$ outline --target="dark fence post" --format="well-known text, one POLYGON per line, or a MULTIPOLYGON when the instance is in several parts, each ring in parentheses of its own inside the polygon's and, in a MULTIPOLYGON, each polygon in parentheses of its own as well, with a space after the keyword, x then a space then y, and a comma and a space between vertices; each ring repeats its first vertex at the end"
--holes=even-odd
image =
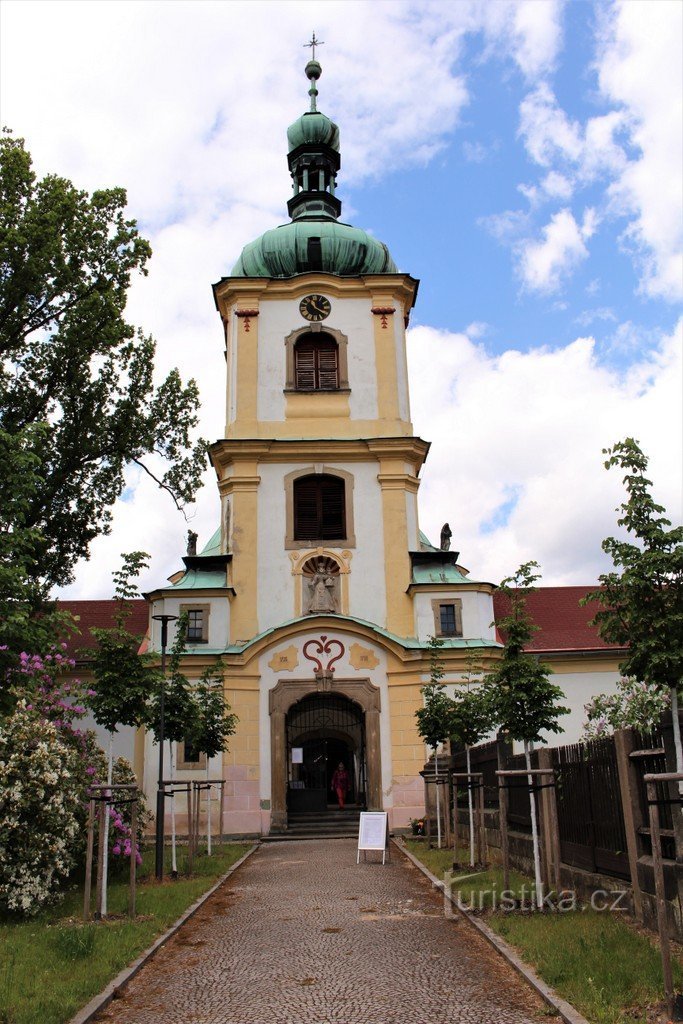
MULTIPOLYGON (((541 791, 540 809, 545 866, 546 884, 549 889, 553 888, 559 893, 561 888, 560 865, 561 860, 559 838, 559 828, 557 810, 555 780, 553 776, 553 785, 546 782, 542 783, 544 787, 541 791)), ((548 748, 538 748, 538 768, 553 769, 552 751, 548 748)))
MULTIPOLYGON (((498 780, 499 808, 499 826, 501 842, 501 851, 503 863, 503 887, 506 892, 510 889, 510 873, 508 839, 508 825, 507 821, 508 809, 508 792, 505 779, 499 776, 498 780)), ((497 749, 498 771, 504 771, 507 767, 507 761, 510 751, 510 743, 499 734, 497 738, 497 749)))
MULTIPOLYGON (((683 913, 683 809, 678 802, 672 802, 671 807, 671 813, 674 835, 676 864, 675 869, 678 893, 679 907, 683 913)), ((671 773, 678 772, 673 734, 673 726, 672 715, 670 711, 664 715, 661 723, 665 752, 666 772, 671 773)), ((667 787, 670 800, 677 801, 679 794, 679 784, 675 782, 670 782, 667 787)), ((679 723, 681 720, 681 715, 679 711, 679 723)))
POLYGON ((614 737, 627 847, 635 916, 640 923, 644 922, 642 895, 638 874, 638 829, 644 825, 642 818, 638 789, 638 769, 629 755, 635 748, 636 738, 632 729, 615 730, 614 737))

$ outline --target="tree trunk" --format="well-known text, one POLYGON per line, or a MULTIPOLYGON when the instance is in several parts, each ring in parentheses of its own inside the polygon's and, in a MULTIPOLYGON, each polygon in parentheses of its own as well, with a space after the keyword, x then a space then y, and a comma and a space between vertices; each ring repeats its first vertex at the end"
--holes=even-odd
MULTIPOLYGON (((210 784, 207 789, 207 855, 211 856, 212 852, 211 845, 211 809, 212 789, 210 784)), ((206 774, 207 781, 208 783, 210 766, 208 755, 207 757, 206 774)))
MULTIPOLYGON (((535 795, 532 790, 533 782, 533 776, 529 773, 527 777, 529 787, 530 809, 531 819, 536 897, 536 904, 538 909, 542 909, 543 903, 542 881, 541 876, 539 842, 535 800, 535 795)), ((531 742, 524 740, 524 751, 527 771, 531 773, 531 742)))
MULTIPOLYGON (((102 896, 102 901, 101 912, 103 917, 107 916, 107 892, 108 870, 109 837, 110 819, 110 812, 111 807, 105 804, 104 833, 103 837, 102 896)), ((107 784, 111 786, 113 779, 113 732, 109 732, 108 753, 107 784)), ((110 791, 106 791, 107 795, 110 795, 110 791)))
MULTIPOLYGON (((671 707, 673 736, 676 759, 676 773, 683 773, 683 748, 681 740, 681 735, 679 717, 679 708, 677 687, 671 687, 671 707)), ((683 795, 683 782, 678 783, 679 794, 683 795)))
POLYGON ((441 850, 441 824, 440 801, 440 797, 438 775, 438 756, 437 749, 435 746, 435 774, 436 796, 436 807, 437 829, 437 848, 441 850))
MULTIPOLYGON (((176 837, 175 797, 173 793, 171 796, 171 871, 173 877, 177 877, 176 837)), ((174 745, 172 740, 169 741, 170 755, 170 777, 172 784, 175 780, 175 768, 174 745)))
POLYGON ((475 860, 474 819, 473 796, 471 782, 471 767, 470 746, 466 744, 466 767, 468 775, 467 783, 468 785, 468 801, 469 823, 470 847, 470 866, 474 868, 475 860))

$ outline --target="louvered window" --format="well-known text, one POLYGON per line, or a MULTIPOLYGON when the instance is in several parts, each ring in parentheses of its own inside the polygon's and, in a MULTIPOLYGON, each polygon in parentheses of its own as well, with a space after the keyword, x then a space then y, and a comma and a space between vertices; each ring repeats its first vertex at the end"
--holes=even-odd
POLYGON ((294 540, 343 540, 346 534, 345 515, 345 485, 342 479, 324 474, 300 478, 294 482, 293 493, 294 515, 294 540))
POLYGON ((294 349, 295 367, 295 388, 300 391, 335 390, 339 389, 338 348, 335 340, 328 335, 306 335, 298 341, 294 349))

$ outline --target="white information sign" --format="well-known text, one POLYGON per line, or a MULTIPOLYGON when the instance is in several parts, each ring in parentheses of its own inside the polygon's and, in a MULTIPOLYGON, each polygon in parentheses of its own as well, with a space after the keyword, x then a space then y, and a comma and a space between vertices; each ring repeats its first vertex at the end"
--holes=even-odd
POLYGON ((359 863, 361 851, 375 850, 383 852, 382 863, 385 864, 385 857, 388 846, 388 821, 386 812, 362 812, 360 816, 357 861, 359 863))
POLYGON ((291 751, 291 758, 292 764, 303 764, 303 748, 293 747, 291 751))

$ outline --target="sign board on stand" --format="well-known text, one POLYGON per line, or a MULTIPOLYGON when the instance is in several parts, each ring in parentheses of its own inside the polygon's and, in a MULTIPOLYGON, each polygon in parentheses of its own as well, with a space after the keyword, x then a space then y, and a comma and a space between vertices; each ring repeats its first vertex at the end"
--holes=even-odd
POLYGON ((359 864, 361 851, 373 850, 382 852, 382 864, 386 863, 385 858, 389 845, 388 817, 386 812, 371 812, 361 812, 360 817, 357 859, 359 864))

